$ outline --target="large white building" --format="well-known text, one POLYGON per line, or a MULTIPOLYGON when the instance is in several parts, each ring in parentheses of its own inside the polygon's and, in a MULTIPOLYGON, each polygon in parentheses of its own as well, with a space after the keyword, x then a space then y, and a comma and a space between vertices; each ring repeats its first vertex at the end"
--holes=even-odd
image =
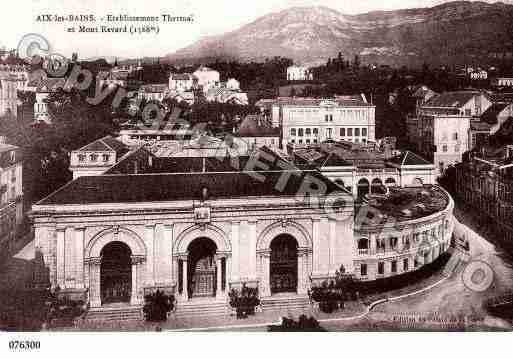
POLYGON ((329 140, 345 140, 357 143, 366 143, 370 141, 375 141, 375 106, 367 101, 364 95, 358 96, 339 96, 327 99, 292 97, 280 97, 274 100, 271 106, 272 122, 274 126, 282 128, 282 143, 284 147, 288 144, 314 144, 329 140))
POLYGON ((360 221, 351 194, 315 170, 299 170, 283 156, 265 148, 248 157, 216 157, 205 159, 158 158, 141 148, 102 175, 79 177, 33 206, 31 215, 34 222, 36 250, 41 252, 53 288, 59 287, 62 293, 83 297, 94 311, 114 302, 141 307, 144 294, 160 289, 174 294, 177 300, 177 315, 209 310, 228 311, 228 291, 244 284, 258 289, 264 311, 271 302, 281 301, 286 306, 293 296, 295 305, 308 303, 308 289, 334 277, 342 265, 347 273, 365 281, 394 276, 416 270, 433 261, 447 250, 453 227, 451 198, 440 188, 429 185, 395 189, 389 194, 394 201, 388 203, 383 195, 367 208, 360 221), (396 217, 396 222, 378 220, 396 217), (424 206, 417 206, 420 197, 424 206), (199 164, 195 170, 191 162, 199 164), (182 169, 189 164, 189 172, 182 169))

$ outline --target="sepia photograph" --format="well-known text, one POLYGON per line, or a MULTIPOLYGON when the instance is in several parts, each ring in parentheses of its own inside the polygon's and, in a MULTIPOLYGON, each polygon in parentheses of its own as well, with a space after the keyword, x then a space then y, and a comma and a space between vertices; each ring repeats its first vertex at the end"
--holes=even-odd
POLYGON ((214 1, 18 0, 0 14, 0 333, 7 354, 44 350, 45 340, 66 340, 73 332, 91 343, 116 334, 116 342, 136 345, 143 332, 161 333, 157 342, 189 340, 188 354, 198 342, 192 331, 209 340, 245 332, 268 333, 278 341, 283 332, 296 332, 295 342, 323 340, 357 341, 365 348, 374 332, 422 334, 426 339, 449 333, 486 332, 498 337, 513 331, 513 1, 374 0, 356 1, 314 0, 214 1), (339 332, 338 336, 313 335, 309 332, 339 332))

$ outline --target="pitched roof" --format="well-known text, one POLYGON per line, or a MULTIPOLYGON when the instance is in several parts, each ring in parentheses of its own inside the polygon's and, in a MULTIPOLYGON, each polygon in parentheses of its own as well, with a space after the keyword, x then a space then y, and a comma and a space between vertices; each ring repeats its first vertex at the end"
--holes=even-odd
MULTIPOLYGON (((316 106, 314 107, 320 106, 324 104, 332 103, 337 106, 344 107, 370 107, 375 106, 367 102, 359 95, 353 95, 349 96, 337 96, 333 98, 324 98, 302 97, 278 97, 273 100, 273 105, 288 106, 316 106)), ((261 101, 266 101, 261 103, 257 106, 266 105, 267 100, 259 100, 261 101)))
POLYGON ((247 115, 242 121, 239 127, 238 132, 238 136, 243 137, 279 137, 280 133, 280 129, 272 127, 272 126, 263 116, 257 115, 247 115))
POLYGON ((460 108, 470 101, 473 97, 483 94, 478 91, 454 91, 452 92, 446 92, 433 97, 423 106, 428 107, 439 107, 456 108, 460 108))
POLYGON ((481 115, 480 119, 484 122, 493 125, 497 124, 498 120, 497 118, 500 113, 508 106, 511 104, 505 103, 496 103, 491 106, 481 115))
POLYGON ((194 78, 195 77, 191 74, 187 73, 172 73, 170 76, 172 80, 193 80, 194 78))
POLYGON ((93 152, 98 151, 114 151, 118 156, 129 151, 126 145, 110 136, 105 136, 105 137, 98 139, 93 142, 86 145, 75 151, 81 151, 85 152, 89 151, 93 152))
POLYGON ((120 203, 151 202, 202 199, 203 188, 207 188, 210 199, 272 196, 296 196, 306 176, 311 176, 324 183, 327 189, 326 193, 339 192, 340 188, 317 171, 290 171, 298 175, 290 175, 282 191, 278 190, 276 185, 282 176, 284 171, 262 171, 258 172, 233 172, 160 174, 83 176, 69 183, 36 204, 39 205, 120 203))
POLYGON ((403 152, 399 155, 391 159, 390 162, 401 165, 401 166, 420 165, 431 165, 433 164, 418 155, 408 150, 403 152))

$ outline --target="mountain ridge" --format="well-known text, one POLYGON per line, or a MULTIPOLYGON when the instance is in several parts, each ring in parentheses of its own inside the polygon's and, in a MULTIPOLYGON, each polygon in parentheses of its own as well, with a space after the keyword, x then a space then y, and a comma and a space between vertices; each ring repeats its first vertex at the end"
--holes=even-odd
POLYGON ((427 8, 416 8, 385 11, 373 11, 361 14, 347 15, 326 6, 294 7, 262 16, 249 23, 227 33, 205 37, 186 47, 164 57, 164 61, 172 62, 208 58, 224 60, 259 61, 276 56, 291 57, 296 63, 309 64, 318 64, 326 61, 328 57, 335 57, 340 50, 346 58, 359 54, 364 62, 377 62, 395 65, 407 65, 418 64, 425 61, 433 63, 439 62, 450 63, 472 62, 475 57, 487 55, 503 48, 513 48, 513 6, 499 2, 491 4, 482 2, 454 1, 427 8))

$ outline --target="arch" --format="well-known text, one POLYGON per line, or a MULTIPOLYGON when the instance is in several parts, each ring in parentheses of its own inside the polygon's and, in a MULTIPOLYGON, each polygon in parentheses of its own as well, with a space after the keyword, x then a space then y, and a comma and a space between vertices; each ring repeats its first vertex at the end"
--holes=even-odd
POLYGON ((284 234, 280 234, 272 239, 270 245, 270 278, 269 278, 272 294, 282 292, 297 292, 298 286, 298 241, 291 235, 286 233, 284 234))
POLYGON ((419 186, 417 187, 423 186, 423 182, 421 178, 419 177, 417 177, 413 179, 412 184, 414 186, 419 186))
POLYGON ((357 186, 357 191, 358 197, 362 197, 369 193, 370 191, 370 186, 369 182, 366 178, 362 178, 358 181, 357 186))
POLYGON ((293 221, 281 221, 275 222, 266 227, 260 234, 257 239, 257 250, 266 250, 270 249, 270 246, 273 239, 282 234, 287 234, 295 238, 299 247, 306 248, 312 248, 312 239, 308 231, 301 225, 293 221))
POLYGON ((101 250, 102 259, 100 265, 100 281, 101 303, 104 304, 111 302, 129 302, 131 298, 132 286, 132 271, 131 267, 132 263, 131 258, 132 252, 130 248, 126 243, 119 241, 111 241, 104 246, 101 250))
POLYGON ((382 182, 381 179, 377 178, 375 178, 372 180, 371 187, 371 193, 384 193, 383 188, 384 187, 382 182))
POLYGON ((133 256, 146 256, 146 247, 142 239, 134 232, 128 229, 120 227, 112 227, 101 231, 94 236, 89 242, 84 253, 86 258, 97 258, 101 256, 101 252, 104 247, 111 242, 121 242, 128 246, 133 256))
POLYGON ((187 272, 188 284, 187 282, 188 297, 210 297, 215 296, 217 290, 222 288, 217 288, 216 277, 217 272, 215 255, 217 251, 217 245, 213 240, 207 237, 197 237, 189 243, 187 250, 188 251, 187 260, 188 265, 187 272))
POLYGON ((395 179, 390 177, 385 180, 385 184, 388 188, 388 186, 392 187, 397 185, 397 183, 395 179))
POLYGON ((231 252, 231 246, 226 234, 223 230, 216 226, 209 224, 203 226, 201 225, 193 225, 189 227, 179 234, 173 248, 173 253, 178 254, 187 252, 190 244, 197 238, 206 237, 213 241, 217 247, 217 250, 221 252, 231 252))
POLYGON ((368 238, 359 238, 357 241, 357 245, 358 249, 369 249, 369 246, 370 242, 368 238))

